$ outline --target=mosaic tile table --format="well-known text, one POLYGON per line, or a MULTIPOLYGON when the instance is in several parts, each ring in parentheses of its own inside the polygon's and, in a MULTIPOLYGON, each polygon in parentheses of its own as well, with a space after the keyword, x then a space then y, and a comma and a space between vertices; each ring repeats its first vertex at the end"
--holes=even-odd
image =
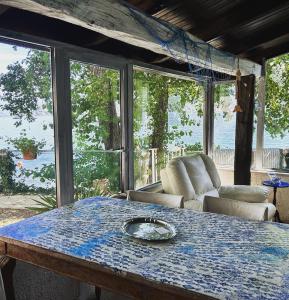
POLYGON ((289 299, 289 226, 285 224, 247 221, 232 217, 205 213, 198 213, 188 210, 164 208, 160 206, 105 198, 89 198, 68 206, 45 213, 5 227, 0 228, 1 253, 75 278, 127 294, 139 299, 275 299, 289 299), (135 240, 121 233, 121 223, 127 219, 136 216, 150 216, 163 219, 174 224, 178 232, 177 236, 171 241, 163 243, 148 243, 135 240))

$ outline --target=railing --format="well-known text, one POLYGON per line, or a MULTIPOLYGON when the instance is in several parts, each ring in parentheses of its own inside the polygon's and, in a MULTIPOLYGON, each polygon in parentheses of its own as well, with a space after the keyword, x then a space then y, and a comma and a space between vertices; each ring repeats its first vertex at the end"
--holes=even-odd
POLYGON ((160 170, 167 162, 175 157, 183 156, 189 154, 185 148, 177 148, 171 151, 165 151, 162 162, 158 161, 158 148, 152 148, 148 150, 141 150, 135 151, 135 176, 136 180, 135 185, 137 188, 160 181, 160 170))
MULTIPOLYGON (((274 148, 264 148, 262 154, 262 167, 265 169, 282 169, 284 164, 283 159, 282 149, 274 148)), ((223 166, 234 166, 234 162, 235 150, 233 149, 216 149, 213 153, 213 158, 216 165, 223 166)), ((254 149, 252 152, 252 161, 251 168, 254 169, 256 168, 256 152, 254 149)))
MULTIPOLYGON (((135 163, 136 167, 135 169, 136 187, 141 187, 150 184, 154 183, 160 180, 160 170, 166 162, 170 160, 175 157, 192 154, 194 152, 187 152, 185 148, 178 148, 173 151, 167 151, 164 156, 163 163, 158 162, 158 148, 153 148, 148 150, 140 150, 135 152, 135 163)), ((263 167, 265 169, 283 169, 284 167, 283 150, 276 148, 265 148, 262 155, 263 167)), ((212 156, 214 161, 217 166, 232 167, 234 166, 235 149, 215 149, 212 156)), ((257 151, 253 150, 252 155, 252 163, 251 168, 254 169, 256 160, 256 152, 257 151)))

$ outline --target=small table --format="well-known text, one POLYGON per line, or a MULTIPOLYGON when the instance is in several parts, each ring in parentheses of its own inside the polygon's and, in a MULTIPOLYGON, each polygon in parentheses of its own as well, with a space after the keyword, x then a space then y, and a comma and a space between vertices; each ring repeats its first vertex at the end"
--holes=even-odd
POLYGON ((270 180, 265 180, 264 182, 263 180, 263 185, 266 186, 273 187, 274 194, 273 197, 273 204, 274 204, 276 208, 275 221, 280 222, 281 222, 279 213, 277 207, 277 201, 276 196, 278 187, 279 188, 287 188, 289 187, 289 183, 287 182, 281 181, 277 183, 274 183, 270 180))

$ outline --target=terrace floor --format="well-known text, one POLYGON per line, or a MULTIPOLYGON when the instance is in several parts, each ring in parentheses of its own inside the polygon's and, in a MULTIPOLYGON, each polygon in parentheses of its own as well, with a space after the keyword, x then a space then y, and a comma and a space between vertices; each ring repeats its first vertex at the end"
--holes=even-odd
POLYGON ((0 194, 0 226, 1 226, 17 222, 25 218, 27 218, 36 214, 37 213, 33 211, 26 208, 32 206, 34 207, 38 205, 32 200, 34 199, 38 200, 40 196, 34 195, 10 195, 0 194))

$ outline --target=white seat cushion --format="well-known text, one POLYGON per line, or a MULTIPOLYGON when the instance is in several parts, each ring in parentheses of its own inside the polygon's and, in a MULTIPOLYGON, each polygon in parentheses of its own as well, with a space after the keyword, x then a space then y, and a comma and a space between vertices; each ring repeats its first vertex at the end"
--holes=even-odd
POLYGON ((187 209, 191 209, 195 211, 203 211, 203 203, 197 200, 189 200, 184 202, 184 208, 187 209))
POLYGON ((264 221, 268 221, 269 217, 268 210, 268 206, 264 203, 250 203, 231 199, 211 197, 212 196, 205 196, 203 208, 205 212, 210 212, 227 215, 241 217, 250 220, 264 221))
POLYGON ((202 203, 203 203, 205 196, 208 196, 219 197, 219 193, 217 189, 214 189, 212 190, 200 195, 197 195, 197 196, 196 200, 202 203))
POLYGON ((248 202, 257 203, 261 203, 266 201, 268 196, 269 190, 267 187, 259 186, 234 185, 233 185, 229 186, 221 186, 219 190, 220 197, 225 198, 233 199, 248 202))

